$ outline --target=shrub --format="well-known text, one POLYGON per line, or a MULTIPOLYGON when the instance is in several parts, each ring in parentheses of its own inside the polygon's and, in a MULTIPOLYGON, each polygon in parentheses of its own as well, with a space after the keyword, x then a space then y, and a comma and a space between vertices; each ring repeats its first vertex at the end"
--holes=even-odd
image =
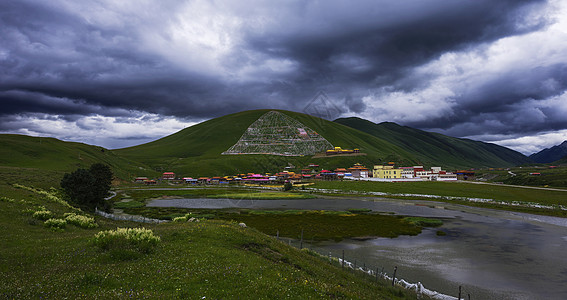
POLYGON ((286 182, 283 187, 283 191, 288 191, 293 189, 293 184, 290 182, 286 182))
POLYGON ((171 221, 176 222, 186 222, 187 220, 188 219, 184 216, 182 217, 177 217, 173 218, 173 220, 171 221))
POLYGON ((53 213, 52 212, 47 210, 44 207, 44 209, 37 211, 34 212, 32 216, 34 218, 41 220, 47 220, 52 218, 53 217, 53 213))
POLYGON ((44 225, 49 228, 56 231, 59 230, 63 230, 65 227, 67 223, 64 219, 59 219, 51 218, 53 219, 49 219, 44 222, 44 225))
POLYGON ((95 245, 104 250, 113 250, 118 249, 133 250, 144 253, 149 253, 161 240, 159 236, 155 236, 152 230, 143 228, 118 228, 115 230, 102 231, 96 234, 94 240, 95 245))
POLYGON ((15 202, 15 200, 4 196, 0 196, 0 201, 4 202, 8 202, 11 203, 15 202))
POLYGON ((64 217, 67 223, 72 224, 78 227, 85 228, 94 228, 98 227, 98 225, 92 217, 88 217, 83 215, 78 215, 74 213, 66 213, 65 212, 64 217))

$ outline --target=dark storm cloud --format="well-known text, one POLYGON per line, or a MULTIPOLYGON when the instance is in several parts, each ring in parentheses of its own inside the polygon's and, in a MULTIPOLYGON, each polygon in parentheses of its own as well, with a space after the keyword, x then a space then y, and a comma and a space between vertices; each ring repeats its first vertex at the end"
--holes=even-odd
MULTIPOLYGON (((9 119, 15 116, 32 119, 52 115, 85 129, 102 125, 82 117, 110 116, 119 123, 144 122, 143 115, 148 114, 153 122, 159 116, 191 122, 249 109, 276 108, 303 111, 323 92, 333 112, 332 116, 355 114, 377 120, 376 106, 386 98, 401 94, 417 93, 431 86, 431 74, 420 74, 417 70, 447 53, 462 52, 488 46, 499 39, 541 31, 554 22, 542 12, 552 4, 539 0, 465 1, 416 0, 412 1, 327 1, 320 2, 300 1, 285 3, 261 2, 223 3, 171 1, 163 2, 114 2, 0 1, 0 118, 12 121, 1 124, 0 131, 9 131, 23 123, 9 119)), ((419 119, 400 118, 398 122, 422 128, 436 129, 459 136, 490 132, 513 134, 523 128, 530 131, 567 128, 552 106, 541 105, 531 110, 530 105, 561 95, 567 88, 565 63, 558 63, 506 71, 490 80, 474 84, 474 89, 446 87, 456 94, 446 101, 452 110, 450 114, 419 119), (518 115, 534 118, 543 116, 547 120, 526 126, 518 115)))
MULTIPOLYGON (((344 80, 353 82, 362 80, 375 85, 388 84, 404 75, 408 68, 421 64, 447 51, 452 51, 487 42, 506 36, 539 29, 546 24, 542 21, 528 26, 519 26, 526 5, 535 5, 543 1, 478 1, 458 2, 436 1, 415 1, 393 4, 396 8, 372 1, 360 6, 355 5, 341 10, 327 12, 330 16, 305 15, 299 29, 290 24, 290 29, 280 28, 276 31, 268 31, 260 35, 250 35, 249 46, 268 55, 290 58, 301 63, 301 71, 296 80, 297 84, 323 84, 327 81, 340 82, 344 80), (346 19, 346 24, 335 19, 339 15, 346 19), (397 14, 391 15, 393 9, 397 14)), ((314 8, 325 11, 333 8, 332 4, 322 3, 320 7, 314 8)))

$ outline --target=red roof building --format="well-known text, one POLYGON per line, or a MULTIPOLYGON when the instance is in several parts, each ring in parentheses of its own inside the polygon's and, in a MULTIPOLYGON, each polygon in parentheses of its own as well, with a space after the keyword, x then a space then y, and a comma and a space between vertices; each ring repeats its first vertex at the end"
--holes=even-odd
POLYGON ((164 172, 162 175, 162 179, 166 180, 170 180, 175 179, 175 173, 173 172, 164 172))

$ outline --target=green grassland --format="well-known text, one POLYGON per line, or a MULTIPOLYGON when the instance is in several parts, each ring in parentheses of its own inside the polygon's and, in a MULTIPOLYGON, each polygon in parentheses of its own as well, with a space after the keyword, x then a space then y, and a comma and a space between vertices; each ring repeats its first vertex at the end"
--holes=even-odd
MULTIPOLYGON (((100 147, 79 143, 62 141, 52 138, 23 136, 25 135, 0 134, 0 167, 26 168, 21 171, 33 173, 36 170, 65 173, 74 171, 78 168, 87 168, 94 163, 104 163, 110 166, 117 177, 119 178, 131 180, 131 178, 139 174, 150 176, 154 176, 159 174, 146 165, 128 159, 118 155, 111 151, 100 147)), ((40 179, 38 175, 36 179, 44 180, 46 179, 40 179)))
POLYGON ((482 169, 477 171, 478 177, 483 178, 490 182, 500 182, 506 184, 542 187, 567 188, 567 165, 560 165, 562 164, 553 165, 557 168, 550 168, 550 164, 539 164, 535 165, 526 165, 519 167, 515 167, 504 170, 500 169, 482 169), (538 173, 541 175, 531 175, 531 173, 538 173), (514 175, 510 174, 508 171, 512 172, 514 175))
POLYGON ((2 182, 0 188, 2 195, 0 199, 0 253, 0 297, 8 299, 53 298, 101 298, 105 299, 126 298, 235 299, 249 298, 251 294, 256 298, 299 298, 416 299, 416 294, 390 285, 381 279, 377 284, 372 277, 356 272, 342 270, 337 263, 330 264, 327 258, 293 248, 252 228, 242 228, 232 221, 214 220, 191 223, 144 224, 114 221, 95 216, 98 227, 86 229, 69 224, 63 229, 52 230, 44 226, 44 221, 33 217, 33 212, 42 209, 50 211, 54 217, 61 218, 65 213, 78 211, 43 195, 2 182), (152 252, 134 255, 124 252, 120 255, 102 250, 94 245, 93 240, 96 232, 121 227, 141 227, 149 228, 162 240, 152 252))

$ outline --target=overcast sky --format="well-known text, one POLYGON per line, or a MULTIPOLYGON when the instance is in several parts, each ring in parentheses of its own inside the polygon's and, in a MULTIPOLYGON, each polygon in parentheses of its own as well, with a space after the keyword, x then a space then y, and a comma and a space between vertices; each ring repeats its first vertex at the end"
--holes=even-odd
POLYGON ((330 118, 356 116, 377 122, 389 121, 429 131, 495 143, 529 154, 567 140, 567 1, 491 0, 317 1, 145 1, 1 0, 0 8, 0 132, 53 137, 112 148, 131 146, 157 139, 204 120, 248 109, 273 108, 320 114, 330 118))

